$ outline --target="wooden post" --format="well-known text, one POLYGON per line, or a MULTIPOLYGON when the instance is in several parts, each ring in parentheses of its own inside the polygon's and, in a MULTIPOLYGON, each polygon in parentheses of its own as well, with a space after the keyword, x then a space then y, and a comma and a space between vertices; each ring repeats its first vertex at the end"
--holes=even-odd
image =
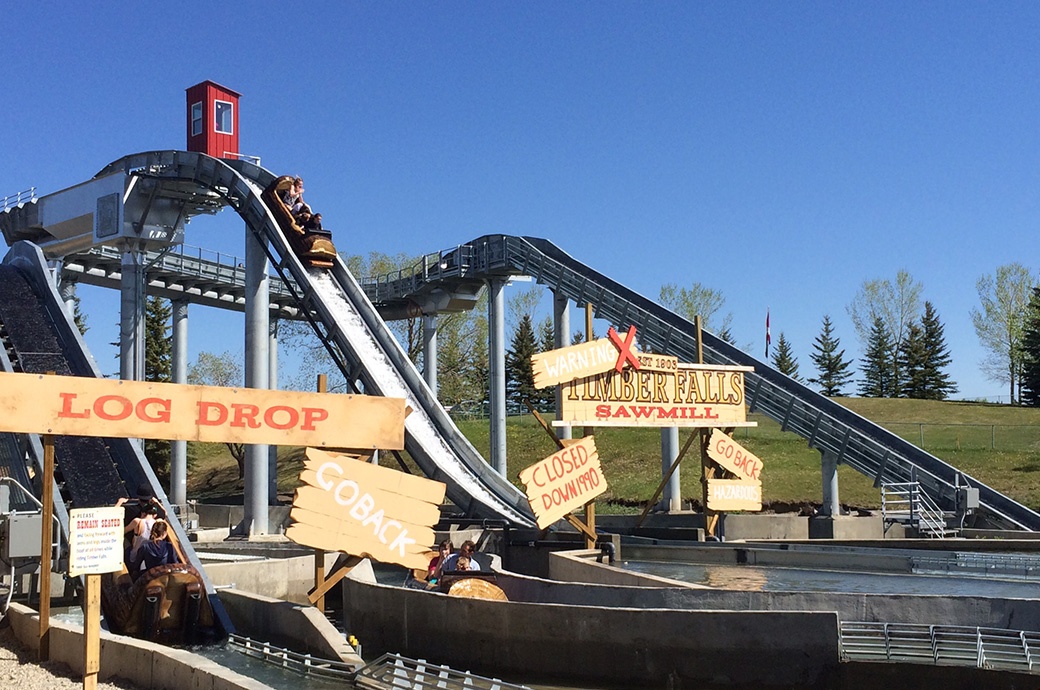
POLYGON ((101 575, 95 574, 85 575, 86 585, 84 596, 84 669, 83 686, 84 690, 96 690, 98 683, 98 675, 100 667, 100 646, 101 586, 100 581, 101 575))
MULTIPOLYGON (((324 614, 325 606, 325 601, 324 592, 326 591, 325 582, 325 571, 326 565, 324 549, 314 549, 314 591, 320 593, 312 601, 313 605, 324 614)), ((317 393, 327 393, 327 376, 323 374, 319 374, 317 378, 317 393)))
MULTIPOLYGON (((585 537, 586 549, 594 549, 596 544, 595 519, 595 502, 591 501, 584 506, 585 525, 589 528, 587 532, 584 532, 585 537)), ((593 338, 593 307, 591 303, 586 303, 585 312, 586 342, 591 342, 593 338)), ((592 429, 586 425, 583 430, 583 436, 587 436, 592 435, 592 429)))
POLYGON ((52 560, 52 545, 54 505, 54 476, 55 470, 54 437, 50 434, 46 434, 42 437, 44 453, 44 469, 42 483, 41 569, 39 581, 40 594, 39 611, 39 661, 49 661, 49 628, 52 560))
MULTIPOLYGON (((703 510, 705 518, 705 536, 715 536, 718 519, 718 515, 707 508, 708 496, 708 480, 714 477, 716 472, 714 462, 708 457, 707 452, 711 430, 703 427, 700 431, 700 441, 702 476, 702 490, 703 510)), ((694 317, 696 336, 697 364, 703 364, 702 320, 699 315, 694 317)))

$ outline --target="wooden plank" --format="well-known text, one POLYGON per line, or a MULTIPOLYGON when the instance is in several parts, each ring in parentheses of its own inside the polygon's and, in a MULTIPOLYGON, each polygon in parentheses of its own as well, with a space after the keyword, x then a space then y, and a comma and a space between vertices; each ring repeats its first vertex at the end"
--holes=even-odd
POLYGON ((724 468, 731 472, 739 478, 751 480, 760 480, 764 462, 741 446, 732 438, 718 429, 714 429, 711 434, 707 450, 708 456, 724 468))
POLYGON ((707 479, 707 504, 710 509, 723 512, 740 510, 751 511, 759 511, 762 507, 761 501, 762 499, 761 482, 756 480, 707 479))
POLYGON ((607 483, 603 475, 594 436, 587 436, 521 471, 519 477, 525 488, 527 496, 540 528, 545 529, 576 508, 586 504, 606 491, 607 483))
POLYGON ((368 449, 404 449, 405 400, 401 398, 218 387, 0 372, 0 432, 177 440, 368 449))

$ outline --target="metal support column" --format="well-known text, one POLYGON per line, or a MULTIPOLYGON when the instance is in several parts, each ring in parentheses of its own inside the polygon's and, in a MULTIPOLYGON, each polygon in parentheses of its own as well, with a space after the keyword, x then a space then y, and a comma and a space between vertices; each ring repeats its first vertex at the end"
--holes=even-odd
POLYGON ((836 517, 840 515, 840 507, 838 477, 837 469, 838 465, 838 456, 824 450, 821 454, 822 486, 822 498, 821 515, 836 517))
POLYGON ((423 376, 434 397, 438 397, 437 322, 437 314, 422 314, 423 361, 423 376))
MULTIPOLYGON (((177 384, 186 384, 188 367, 188 300, 179 299, 172 302, 171 382, 177 384)), ((171 445, 170 490, 169 496, 173 505, 186 506, 187 440, 173 440, 171 445)))
POLYGON ((491 278, 488 282, 489 347, 488 352, 489 361, 490 445, 491 465, 502 476, 507 475, 506 444, 505 368, 504 295, 505 280, 491 278))
MULTIPOLYGON (((245 248, 245 387, 265 390, 269 383, 269 362, 268 355, 269 333, 269 293, 268 260, 263 248, 257 239, 247 229, 245 248)), ((245 472, 244 529, 248 535, 264 535, 269 533, 268 487, 268 445, 252 444, 245 447, 245 472)))
POLYGON ((145 288, 144 251, 133 247, 128 247, 123 250, 121 261, 120 310, 120 378, 124 380, 143 381, 145 377, 145 288))
MULTIPOLYGON (((680 452, 679 437, 679 430, 677 426, 661 428, 661 445, 662 479, 667 475, 680 452)), ((676 512, 681 510, 682 504, 681 498, 680 477, 681 467, 676 467, 668 479, 664 487, 660 504, 660 509, 667 512, 676 512)))
POLYGON ((59 293, 67 314, 70 319, 75 319, 76 303, 76 281, 62 278, 59 285, 59 293))
MULTIPOLYGON (((278 328, 279 322, 278 317, 270 318, 269 331, 268 376, 268 387, 272 390, 277 390, 279 386, 278 381, 278 328)), ((268 445, 268 452, 269 493, 268 498, 269 505, 278 505, 278 488, 277 457, 278 445, 268 445)))
MULTIPOLYGON (((559 349, 570 345, 570 301, 564 294, 554 293, 554 347, 559 349)), ((562 387, 558 385, 555 392, 555 402, 557 413, 557 419, 561 419, 562 413, 562 387)), ((556 431, 558 437, 562 439, 573 439, 571 425, 558 427, 556 431)))

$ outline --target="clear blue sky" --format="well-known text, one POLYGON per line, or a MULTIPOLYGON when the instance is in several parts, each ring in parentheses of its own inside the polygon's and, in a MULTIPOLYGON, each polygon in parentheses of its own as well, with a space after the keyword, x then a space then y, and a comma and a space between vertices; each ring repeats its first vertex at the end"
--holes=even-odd
MULTIPOLYGON (((1040 2, 528 2, 126 3, 16 3, 4 11, 4 105, 1 111, 0 197, 36 185, 42 195, 84 181, 113 159, 142 150, 185 147, 184 89, 207 78, 241 92, 241 147, 274 171, 305 176, 308 200, 322 211, 342 254, 424 254, 494 232, 545 237, 601 272, 655 300, 663 283, 701 283, 724 293, 737 342, 761 358, 766 308, 771 309, 774 344, 781 331, 793 342, 803 375, 813 373, 809 357, 824 314, 830 314, 847 356, 859 358, 860 347, 845 310, 863 281, 909 271, 939 311, 954 361, 950 370, 964 398, 1007 396, 1006 385, 986 380, 977 367, 983 356, 968 314, 978 303, 975 281, 1016 260, 1035 270, 1040 187, 1040 2)), ((113 371, 116 297, 84 291, 90 345, 105 370, 113 371)), ((241 254, 242 223, 231 216, 189 226, 188 243, 241 254)), ((221 316, 192 314, 192 350, 242 347, 218 341, 228 330, 221 316)))

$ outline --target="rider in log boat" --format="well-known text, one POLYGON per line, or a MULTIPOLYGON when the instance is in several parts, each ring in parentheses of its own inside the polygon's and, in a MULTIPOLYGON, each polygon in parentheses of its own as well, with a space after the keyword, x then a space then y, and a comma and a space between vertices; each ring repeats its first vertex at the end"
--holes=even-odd
POLYGON ((321 224, 321 214, 314 214, 311 208, 303 199, 303 181, 300 177, 282 176, 277 178, 264 190, 263 198, 281 228, 294 252, 307 266, 328 268, 333 265, 337 251, 331 241, 331 232, 324 230, 321 224))

